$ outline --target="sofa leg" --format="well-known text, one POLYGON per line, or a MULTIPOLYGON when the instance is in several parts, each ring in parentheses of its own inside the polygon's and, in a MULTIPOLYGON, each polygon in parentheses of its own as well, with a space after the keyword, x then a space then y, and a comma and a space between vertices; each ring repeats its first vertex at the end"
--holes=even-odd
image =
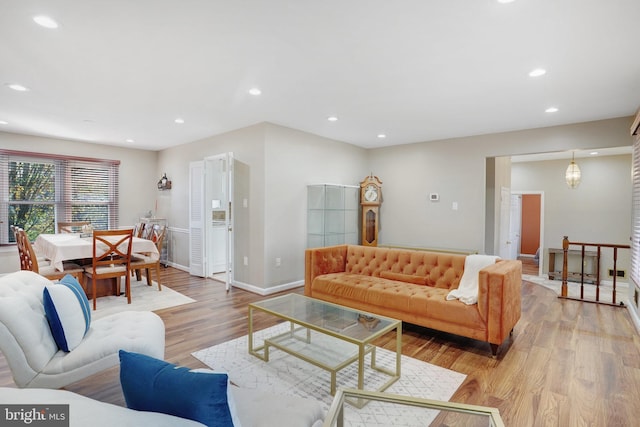
POLYGON ((490 343, 491 351, 493 357, 496 357, 498 351, 499 345, 497 344, 490 343))

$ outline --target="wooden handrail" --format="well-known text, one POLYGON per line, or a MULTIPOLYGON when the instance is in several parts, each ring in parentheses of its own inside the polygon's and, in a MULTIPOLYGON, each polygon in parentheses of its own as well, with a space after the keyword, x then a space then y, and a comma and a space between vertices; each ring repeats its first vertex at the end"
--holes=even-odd
MULTIPOLYGON (((613 248, 613 277, 612 300, 611 305, 616 305, 617 253, 619 249, 630 249, 630 245, 599 243, 569 242, 568 236, 563 236, 563 264, 562 277, 561 298, 574 299, 585 301, 608 304, 610 303, 600 301, 600 261, 602 248, 613 248), (568 275, 568 253, 570 245, 581 246, 581 279, 580 298, 569 298, 567 281, 568 275), (588 246, 597 248, 596 265, 596 275, 594 283, 596 287, 596 296, 594 301, 584 298, 584 280, 585 274, 584 270, 585 248, 588 246)), ((619 305, 624 305, 622 301, 619 305)))

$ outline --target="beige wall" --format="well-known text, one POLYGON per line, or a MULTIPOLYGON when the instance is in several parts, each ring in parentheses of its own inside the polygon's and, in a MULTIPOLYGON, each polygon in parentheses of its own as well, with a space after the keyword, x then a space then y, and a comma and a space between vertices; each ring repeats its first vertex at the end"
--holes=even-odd
POLYGON ((245 249, 249 262, 249 266, 236 265, 236 276, 250 284, 263 284, 264 274, 261 261, 264 257, 264 189, 265 175, 264 144, 265 123, 253 126, 160 151, 158 161, 158 170, 165 172, 172 180, 172 190, 164 192, 159 202, 159 215, 168 218, 171 231, 168 243, 172 261, 177 267, 189 269, 189 162, 204 160, 207 157, 233 152, 234 158, 248 166, 250 194, 248 198, 250 231, 249 247, 245 249))
MULTIPOLYGON (((632 118, 628 117, 586 123, 470 137, 375 149, 369 152, 371 170, 383 180, 384 202, 381 208, 381 220, 380 243, 385 244, 400 244, 420 246, 475 249, 481 252, 485 251, 485 171, 487 158, 535 153, 623 146, 630 146, 632 141, 628 131, 632 118), (430 202, 427 195, 431 192, 437 192, 440 196, 440 202, 430 202), (458 210, 452 210, 452 202, 458 202, 458 210)), ((629 221, 614 226, 628 231, 629 221)), ((630 193, 622 193, 619 197, 630 199, 630 193)), ((607 181, 603 180, 601 185, 610 188, 607 181)), ((571 221, 569 217, 562 223, 571 221)))
POLYGON ((349 144, 331 140, 296 130, 268 124, 266 128, 265 179, 265 252, 264 265, 266 286, 279 285, 303 280, 304 274, 304 251, 306 247, 307 219, 307 185, 325 183, 348 185, 357 185, 368 174, 366 150, 349 144), (281 265, 277 268, 275 259, 280 257, 281 265))
MULTIPOLYGON (((563 236, 569 236, 570 241, 593 243, 607 243, 629 245, 631 230, 631 195, 632 187, 631 176, 632 155, 600 156, 575 159, 582 172, 581 184, 575 189, 569 189, 564 182, 564 174, 568 165, 568 160, 539 161, 512 164, 512 191, 543 192, 544 210, 544 247, 541 252, 543 259, 543 273, 548 271, 548 247, 561 248, 563 236)), ((620 250, 617 269, 629 269, 629 250, 620 250)), ((601 268, 606 269, 612 268, 612 254, 603 252, 601 268)))
POLYGON ((173 231, 170 240, 173 263, 186 268, 189 264, 188 217, 189 196, 188 189, 188 172, 189 162, 203 159, 208 156, 229 152, 234 152, 234 158, 248 166, 250 176, 248 204, 249 214, 249 241, 246 245, 241 242, 235 248, 239 259, 248 258, 248 267, 237 261, 234 266, 234 275, 240 286, 259 292, 267 288, 297 284, 304 276, 304 250, 306 246, 306 184, 324 182, 355 184, 365 175, 366 151, 351 145, 268 123, 262 123, 246 128, 161 151, 159 155, 159 170, 165 171, 172 179, 173 189, 164 193, 159 208, 159 215, 167 217, 172 227, 179 231, 173 231), (280 258, 281 264, 276 268, 275 258, 280 258))
MULTIPOLYGON (((121 217, 123 223, 131 222, 157 204, 157 216, 168 218, 171 229, 169 241, 171 261, 178 266, 189 267, 188 215, 189 207, 189 162, 232 151, 236 159, 247 165, 249 170, 249 243, 239 250, 248 253, 249 266, 236 265, 236 275, 255 290, 274 289, 303 280, 303 255, 306 244, 306 185, 320 183, 355 184, 371 172, 383 180, 383 201, 381 209, 380 243, 453 248, 467 248, 484 252, 487 241, 495 243, 495 235, 484 235, 488 223, 497 223, 487 215, 487 158, 576 149, 630 146, 632 141, 628 134, 631 117, 594 122, 389 147, 368 150, 276 125, 264 123, 157 152, 131 150, 115 147, 0 133, 0 146, 13 149, 102 157, 121 160, 121 217), (163 171, 173 181, 173 190, 159 192, 154 187, 163 171), (432 191, 440 194, 439 202, 430 202, 427 197, 432 191), (281 267, 275 267, 275 258, 281 258, 281 267), (458 210, 452 210, 452 202, 458 203, 458 210)), ((496 161, 497 169, 492 172, 496 183, 506 182, 503 162, 496 161)), ((628 234, 630 221, 621 221, 616 227, 628 234)), ((623 192, 620 199, 630 199, 630 195, 623 192)), ((599 185, 612 188, 605 179, 599 185)), ((559 229, 567 229, 563 225, 568 219, 558 224, 559 229)), ((623 235, 618 231, 607 235, 623 235)))
MULTIPOLYGON (((0 148, 15 150, 76 156, 116 160, 120 160, 120 225, 131 225, 147 211, 154 208, 155 201, 157 194, 156 183, 159 178, 157 174, 157 153, 153 151, 130 149, 98 144, 89 144, 80 142, 0 132, 0 148)), ((0 251, 0 273, 12 271, 19 269, 16 249, 12 248, 7 251, 0 251)))

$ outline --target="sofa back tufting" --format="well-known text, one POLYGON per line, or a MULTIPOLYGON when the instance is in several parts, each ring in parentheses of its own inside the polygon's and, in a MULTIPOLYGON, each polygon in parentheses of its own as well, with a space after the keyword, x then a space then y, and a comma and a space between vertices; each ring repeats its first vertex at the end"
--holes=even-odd
POLYGON ((350 273, 385 278, 418 284, 423 284, 437 288, 452 289, 457 288, 464 271, 465 255, 416 251, 390 248, 372 247, 349 245, 347 248, 345 272, 350 273))

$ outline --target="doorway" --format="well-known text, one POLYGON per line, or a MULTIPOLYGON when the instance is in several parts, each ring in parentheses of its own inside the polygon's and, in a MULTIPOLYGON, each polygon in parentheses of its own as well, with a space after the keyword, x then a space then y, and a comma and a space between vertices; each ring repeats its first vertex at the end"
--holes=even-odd
POLYGON ((205 158, 204 168, 205 180, 205 229, 206 276, 223 282, 228 290, 233 282, 233 264, 232 260, 233 248, 233 218, 231 214, 232 210, 234 181, 232 172, 233 168, 233 153, 226 153, 205 158))
MULTIPOLYGON (((248 194, 249 172, 248 166, 234 159, 233 153, 229 152, 190 163, 190 218, 189 222, 190 242, 190 274, 202 277, 214 278, 224 282, 228 292, 236 278, 238 262, 235 250, 239 248, 244 254, 248 250, 249 224, 248 194), (237 209, 234 200, 242 200, 242 209, 237 209)), ((246 268, 241 271, 242 280, 249 274, 246 268)))
POLYGON ((519 225, 512 227, 512 233, 517 236, 519 243, 517 250, 517 257, 521 257, 534 262, 537 264, 538 276, 542 275, 542 252, 544 245, 543 239, 544 233, 544 196, 543 192, 512 192, 512 198, 511 223, 519 225))

